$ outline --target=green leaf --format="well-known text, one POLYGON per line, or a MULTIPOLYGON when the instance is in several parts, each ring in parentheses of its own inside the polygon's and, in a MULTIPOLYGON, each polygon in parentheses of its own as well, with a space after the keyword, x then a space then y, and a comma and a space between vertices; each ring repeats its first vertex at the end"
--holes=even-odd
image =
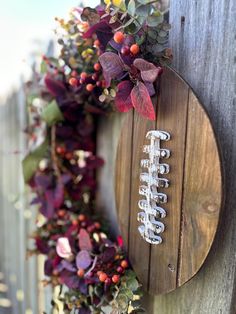
POLYGON ((151 10, 151 6, 150 4, 146 4, 144 5, 139 5, 136 9, 136 16, 140 17, 140 16, 144 17, 148 17, 149 13, 150 15, 151 10))
POLYGON ((122 310, 126 310, 128 306, 129 300, 125 294, 119 293, 119 294, 116 299, 117 302, 120 309, 121 308, 122 310))
POLYGON ((135 1, 134 0, 130 0, 128 4, 127 10, 130 15, 133 16, 134 16, 135 12, 135 8, 136 10, 135 5, 135 1))
POLYGON ((45 74, 47 71, 47 65, 45 61, 43 60, 40 65, 40 72, 41 74, 45 74))
POLYGON ((39 163, 45 156, 48 146, 48 140, 46 139, 43 143, 32 152, 27 155, 23 160, 22 162, 23 174, 25 183, 29 182, 29 181, 32 177, 36 171, 38 167, 39 163))
POLYGON ((127 280, 126 284, 127 288, 131 290, 131 291, 135 291, 139 288, 139 284, 136 278, 129 278, 131 279, 127 280))
POLYGON ((51 126, 56 123, 64 120, 62 113, 59 108, 56 101, 54 100, 48 104, 43 110, 41 116, 44 121, 50 126, 51 126))
POLYGON ((147 21, 147 25, 150 27, 155 27, 162 23, 163 21, 163 15, 159 14, 160 15, 154 14, 149 16, 148 15, 147 21))
POLYGON ((120 293, 126 295, 128 299, 129 298, 131 301, 133 298, 133 294, 131 290, 127 288, 121 288, 120 291, 120 293))

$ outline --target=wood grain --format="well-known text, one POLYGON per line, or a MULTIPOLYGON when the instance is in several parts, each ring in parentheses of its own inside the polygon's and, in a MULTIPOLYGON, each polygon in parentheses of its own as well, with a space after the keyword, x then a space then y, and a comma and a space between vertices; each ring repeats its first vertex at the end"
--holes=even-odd
POLYGON ((122 235, 125 245, 128 252, 129 238, 130 208, 131 180, 131 173, 132 161, 130 157, 132 155, 133 133, 133 111, 128 115, 123 124, 123 128, 130 131, 126 133, 126 136, 121 135, 121 139, 118 144, 117 153, 116 157, 117 163, 115 177, 115 194, 120 196, 116 199, 116 204, 119 226, 122 231, 122 235))
POLYGON ((129 113, 123 125, 117 152, 116 175, 116 192, 117 208, 119 215, 119 222, 125 241, 131 263, 145 289, 152 294, 163 294, 176 289, 194 276, 204 262, 214 238, 218 222, 222 196, 222 186, 220 160, 217 145, 210 121, 206 113, 186 82, 170 68, 166 68, 161 79, 157 118, 155 123, 143 118, 135 112, 129 113), (143 145, 147 143, 146 132, 155 129, 163 130, 171 133, 171 140, 162 144, 171 151, 171 157, 167 160, 171 169, 169 174, 164 176, 170 180, 170 187, 159 191, 168 194, 168 203, 163 206, 167 211, 167 217, 162 220, 167 229, 162 234, 163 241, 161 245, 150 245, 140 237, 138 230, 139 222, 137 221, 138 203, 141 197, 138 192, 140 183, 140 161, 145 155, 142 151, 143 145), (134 126, 131 133, 127 125, 134 126), (130 192, 130 199, 125 192, 130 192), (127 239, 127 227, 129 231, 127 239), (127 213, 129 209, 129 218, 127 213))
POLYGON ((205 259, 211 246, 217 227, 219 219, 219 213, 222 197, 222 187, 221 166, 217 146, 214 140, 214 134, 209 120, 203 108, 198 105, 198 101, 194 94, 190 92, 189 102, 188 119, 187 139, 186 148, 186 159, 184 173, 184 189, 181 228, 181 235, 178 286, 180 286, 188 280, 193 275, 197 272, 205 259))
POLYGON ((185 145, 187 118, 188 97, 189 89, 186 83, 174 72, 166 68, 161 79, 160 98, 156 125, 156 129, 168 131, 171 135, 171 140, 167 142, 163 142, 163 146, 171 150, 171 157, 166 161, 170 166, 170 173, 164 176, 170 180, 170 187, 159 191, 168 194, 168 203, 163 206, 167 211, 167 216, 163 221, 167 229, 163 234, 163 245, 151 246, 150 277, 149 292, 155 294, 160 294, 168 292, 176 288, 177 283, 179 256, 179 244, 180 234, 182 195, 183 183, 183 171, 185 156, 185 145))

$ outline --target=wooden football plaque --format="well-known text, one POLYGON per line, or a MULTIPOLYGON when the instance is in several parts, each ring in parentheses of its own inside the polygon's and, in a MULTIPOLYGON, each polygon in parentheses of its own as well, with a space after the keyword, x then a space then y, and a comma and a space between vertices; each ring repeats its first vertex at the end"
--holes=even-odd
POLYGON ((165 68, 161 78, 156 109, 157 115, 156 121, 150 121, 142 117, 134 111, 127 113, 122 127, 117 151, 116 162, 115 189, 116 201, 119 224, 129 258, 135 271, 145 290, 154 295, 167 293, 182 285, 194 276, 199 270, 207 256, 215 236, 219 219, 222 197, 222 175, 219 151, 211 123, 204 109, 189 86, 176 72, 169 68, 165 68), (171 139, 164 143, 164 147, 171 152, 170 158, 162 161, 168 163, 170 171, 163 176, 168 179, 170 184, 168 188, 158 187, 158 193, 165 193, 169 201, 162 205, 166 212, 166 217, 157 219, 164 224, 165 229, 161 234, 162 244, 151 244, 143 239, 139 232, 140 222, 136 219, 140 210, 138 205, 142 197, 139 193, 140 185, 140 175, 143 171, 140 163, 142 159, 146 158, 143 146, 148 144, 147 133, 154 130, 162 130, 170 133, 171 139))

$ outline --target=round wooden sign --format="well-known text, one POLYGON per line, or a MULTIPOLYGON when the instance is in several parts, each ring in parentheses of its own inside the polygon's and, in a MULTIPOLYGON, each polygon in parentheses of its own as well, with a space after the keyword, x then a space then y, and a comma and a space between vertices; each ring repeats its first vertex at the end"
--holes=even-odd
POLYGON ((150 121, 140 116, 134 111, 130 111, 124 120, 117 150, 115 185, 116 202, 119 224, 129 258, 136 273, 144 288, 152 294, 161 294, 169 292, 182 285, 197 273, 206 258, 212 244, 217 228, 222 198, 222 177, 219 153, 214 133, 209 118, 188 84, 175 72, 167 67, 161 77, 159 95, 157 102, 157 116, 156 121, 150 121), (159 129, 164 132, 153 132, 159 129))

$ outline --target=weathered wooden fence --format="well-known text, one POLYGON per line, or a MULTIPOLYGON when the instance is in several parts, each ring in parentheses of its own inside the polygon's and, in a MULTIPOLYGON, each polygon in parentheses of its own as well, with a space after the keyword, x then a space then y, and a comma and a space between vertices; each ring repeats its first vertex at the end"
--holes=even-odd
MULTIPOLYGON (((236 314, 235 278, 236 260, 236 155, 236 30, 236 2, 232 0, 172 0, 170 6, 170 21, 172 28, 170 35, 170 46, 173 50, 174 57, 173 66, 192 87, 207 110, 211 119, 222 150, 222 154, 225 171, 225 204, 222 209, 222 217, 213 246, 207 259, 199 273, 190 281, 182 287, 171 293, 155 297, 146 296, 145 301, 148 314, 236 314)), ((99 128, 98 143, 98 153, 106 160, 106 166, 99 172, 100 188, 98 195, 100 207, 105 207, 106 212, 115 228, 118 231, 114 198, 114 168, 116 149, 122 120, 121 116, 117 115, 106 119, 101 119, 99 128)))
POLYGON ((51 293, 49 287, 45 290, 40 282, 43 278, 42 257, 37 258, 33 257, 26 259, 26 251, 31 245, 29 238, 30 233, 35 229, 35 223, 36 211, 29 208, 28 201, 28 195, 23 182, 21 165, 21 161, 26 151, 26 138, 23 132, 27 122, 26 115, 26 109, 24 87, 13 93, 0 105, 0 133, 1 137, 0 154, 0 259, 0 313, 29 314, 36 314, 45 311, 49 313, 51 293), (8 299, 11 305, 7 302, 8 299))

